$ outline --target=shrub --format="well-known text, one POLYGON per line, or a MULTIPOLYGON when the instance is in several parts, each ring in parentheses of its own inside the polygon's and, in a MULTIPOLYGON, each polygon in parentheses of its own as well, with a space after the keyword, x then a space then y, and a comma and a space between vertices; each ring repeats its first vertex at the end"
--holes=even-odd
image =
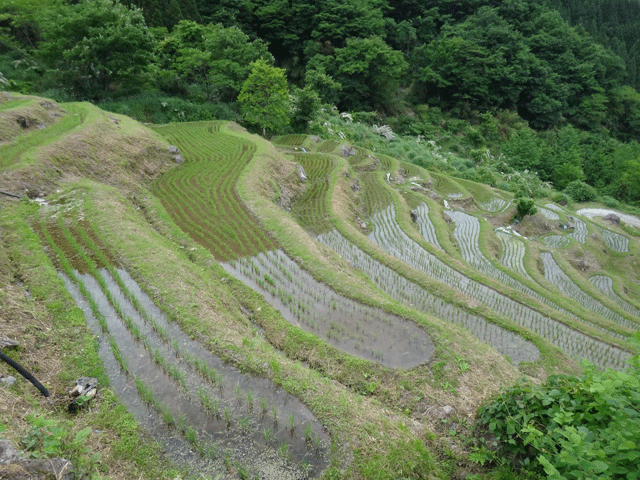
POLYGON ((603 480, 640 479, 637 465, 640 460, 640 356, 632 358, 631 367, 623 371, 599 371, 591 364, 583 362, 584 372, 582 376, 557 375, 549 377, 543 385, 534 385, 524 380, 504 392, 491 403, 479 409, 476 427, 478 433, 494 434, 498 449, 492 452, 482 445, 471 458, 482 463, 490 459, 508 462, 536 474, 546 474, 547 478, 562 480, 597 478, 603 480))
POLYGON ((570 197, 573 201, 578 202, 585 202, 593 200, 596 198, 597 193, 595 189, 589 185, 583 182, 578 180, 574 180, 567 185, 564 191, 564 193, 570 197))
POLYGON ((521 198, 517 198, 516 203, 517 211, 515 216, 516 220, 521 220, 525 216, 530 215, 534 215, 537 213, 537 209, 532 199, 523 197, 519 197, 521 198))
POLYGON ((551 198, 553 202, 564 206, 567 206, 569 202, 569 198, 566 194, 559 192, 553 194, 551 198))

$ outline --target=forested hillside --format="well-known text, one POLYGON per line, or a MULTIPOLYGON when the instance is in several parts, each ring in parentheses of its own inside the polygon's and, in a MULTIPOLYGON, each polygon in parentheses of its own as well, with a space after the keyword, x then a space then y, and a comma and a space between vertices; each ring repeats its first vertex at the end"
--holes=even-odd
POLYGON ((109 0, 58 1, 9 0, 1 8, 0 81, 25 93, 41 93, 60 100, 84 99, 102 103, 106 108, 152 122, 216 119, 234 120, 270 136, 281 133, 326 133, 321 108, 334 107, 367 126, 389 124, 394 134, 386 142, 409 138, 431 140, 464 160, 464 167, 439 164, 428 149, 405 159, 481 182, 499 183, 496 172, 530 171, 559 191, 576 181, 589 198, 599 194, 606 202, 640 202, 639 174, 640 96, 637 91, 637 27, 640 9, 637 1, 543 2, 531 0, 434 0, 425 2, 385 0, 266 1, 160 0, 109 0), (257 60, 265 62, 260 75, 286 77, 286 83, 264 99, 238 97, 257 60), (269 114, 256 116, 254 110, 269 104, 269 114), (496 165, 486 159, 502 158, 496 165))
POLYGON ((640 3, 636 0, 550 0, 549 5, 560 12, 564 19, 574 26, 580 25, 598 42, 610 49, 624 61, 627 75, 626 81, 637 90, 640 86, 640 3))

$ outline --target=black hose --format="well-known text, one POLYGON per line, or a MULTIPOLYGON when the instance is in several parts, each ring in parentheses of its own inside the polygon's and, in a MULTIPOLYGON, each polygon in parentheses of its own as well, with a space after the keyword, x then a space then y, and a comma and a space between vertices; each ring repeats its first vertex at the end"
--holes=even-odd
POLYGON ((0 360, 2 360, 11 366, 16 370, 26 379, 34 385, 45 397, 49 397, 50 394, 48 390, 36 379, 26 370, 22 366, 6 355, 0 351, 0 360))

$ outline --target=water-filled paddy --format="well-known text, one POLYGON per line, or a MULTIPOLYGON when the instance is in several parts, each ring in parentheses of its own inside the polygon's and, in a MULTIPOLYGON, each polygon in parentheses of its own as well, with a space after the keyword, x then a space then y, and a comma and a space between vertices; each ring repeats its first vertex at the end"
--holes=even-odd
POLYGON ((433 343, 425 332, 414 323, 378 309, 364 305, 343 296, 318 281, 279 250, 222 264, 225 270, 264 296, 269 303, 280 311, 289 322, 325 340, 330 344, 347 353, 391 367, 409 368, 428 361, 434 350, 433 343))

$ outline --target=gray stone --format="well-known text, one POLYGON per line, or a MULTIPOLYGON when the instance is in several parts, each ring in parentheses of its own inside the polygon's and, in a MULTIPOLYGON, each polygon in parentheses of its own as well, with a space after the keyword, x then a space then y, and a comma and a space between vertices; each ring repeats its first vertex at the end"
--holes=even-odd
POLYGON ((447 405, 442 407, 442 411, 446 414, 444 415, 450 415, 454 411, 453 407, 447 405))
POLYGON ((342 153, 343 157, 355 156, 356 153, 354 148, 349 148, 343 145, 341 148, 342 153))
POLYGON ((620 217, 617 215, 613 213, 609 213, 603 217, 605 221, 606 220, 609 221, 614 224, 616 225, 620 225, 620 217))
POLYGON ((73 465, 68 460, 61 458, 42 459, 42 460, 21 458, 19 453, 8 440, 0 440, 0 478, 10 478, 16 480, 29 480, 51 478, 55 478, 61 480, 71 480, 76 476, 73 472, 73 465))
POLYGON ((184 161, 182 156, 180 155, 176 155, 175 157, 175 161, 178 163, 183 163, 183 161, 184 161))
POLYGON ((11 376, 7 376, 7 377, 0 378, 0 382, 1 382, 8 388, 12 387, 16 382, 17 381, 15 377, 11 376))
POLYGON ((175 145, 170 145, 168 148, 169 153, 176 154, 178 154, 180 152, 178 148, 179 147, 173 146, 175 145))

